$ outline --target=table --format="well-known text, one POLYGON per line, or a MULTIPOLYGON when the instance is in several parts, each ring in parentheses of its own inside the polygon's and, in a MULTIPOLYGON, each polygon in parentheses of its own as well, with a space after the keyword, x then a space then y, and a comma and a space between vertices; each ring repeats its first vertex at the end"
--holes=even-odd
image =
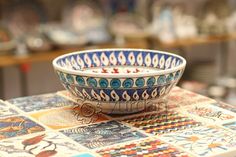
POLYGON ((76 103, 76 99, 66 91, 62 91, 34 96, 15 98, 5 101, 0 101, 0 156, 6 157, 11 156, 17 157, 21 156, 28 157, 34 156, 41 157, 57 156, 62 157, 72 156, 73 157, 91 157, 95 156, 112 157, 121 156, 125 157, 132 156, 158 156, 162 157, 173 156, 183 157, 192 156, 208 156, 235 157, 236 149, 236 106, 231 106, 177 87, 175 87, 166 99, 160 103, 154 104, 150 108, 146 108, 143 112, 130 115, 104 115, 95 108, 87 107, 76 103))

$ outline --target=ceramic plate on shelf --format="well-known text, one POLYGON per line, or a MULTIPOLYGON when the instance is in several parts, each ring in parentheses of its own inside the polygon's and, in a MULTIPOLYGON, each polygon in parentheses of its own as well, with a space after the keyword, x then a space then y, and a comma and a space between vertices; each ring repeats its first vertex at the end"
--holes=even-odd
POLYGON ((12 37, 12 35, 6 27, 7 26, 1 25, 0 26, 0 54, 4 54, 14 49, 16 45, 15 41, 12 37))
POLYGON ((152 101, 157 101, 167 95, 172 88, 172 87, 176 85, 183 73, 186 63, 185 59, 180 56, 166 52, 141 49, 99 49, 95 50, 80 51, 60 56, 53 60, 53 64, 55 71, 64 87, 80 100, 85 101, 93 106, 100 108, 102 112, 112 114, 124 114, 138 112, 152 104, 152 101))
POLYGON ((41 26, 42 31, 43 31, 52 43, 54 45, 61 48, 76 47, 78 47, 84 45, 88 43, 88 40, 85 34, 83 33, 79 33, 73 30, 62 25, 53 23, 51 23, 41 26))
POLYGON ((69 2, 65 8, 64 12, 63 13, 63 24, 69 28, 73 30, 78 34, 83 34, 87 37, 88 42, 97 44, 100 43, 108 42, 110 40, 110 36, 107 30, 107 21, 102 9, 101 4, 97 1, 91 1, 88 0, 84 1, 79 1, 69 2))
POLYGON ((109 25, 110 30, 112 34, 117 36, 126 37, 143 38, 148 36, 149 35, 146 29, 146 25, 143 23, 142 22, 143 20, 133 14, 129 13, 116 13, 111 19, 109 25))
POLYGON ((39 1, 35 0, 34 1, 30 0, 26 0, 22 1, 10 1, 3 11, 3 18, 4 20, 7 24, 10 30, 16 38, 17 37, 21 36, 33 30, 39 25, 47 21, 47 17, 43 6, 39 1))

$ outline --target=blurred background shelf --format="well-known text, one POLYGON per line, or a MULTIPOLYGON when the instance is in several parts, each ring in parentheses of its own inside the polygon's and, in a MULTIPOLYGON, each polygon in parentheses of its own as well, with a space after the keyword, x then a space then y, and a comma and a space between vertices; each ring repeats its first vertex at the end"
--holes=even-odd
POLYGON ((8 98, 51 92, 62 89, 58 81, 55 76, 50 62, 56 57, 63 54, 79 50, 105 48, 141 48, 161 50, 179 54, 184 56, 187 60, 187 67, 182 80, 179 85, 183 87, 205 95, 213 97, 218 100, 231 101, 236 104, 236 96, 232 100, 232 95, 236 94, 236 85, 235 81, 236 73, 236 64, 235 60, 236 56, 236 0, 202 0, 191 2, 184 0, 145 0, 57 0, 10 0, 12 1, 2 0, 0 6, 0 98, 8 98))
POLYGON ((18 65, 28 63, 33 63, 40 62, 51 61, 58 56, 75 51, 81 50, 92 49, 111 48, 117 48, 121 47, 128 48, 148 48, 148 43, 145 41, 138 41, 134 42, 129 42, 119 46, 119 45, 111 43, 97 45, 81 47, 65 49, 64 50, 62 49, 54 50, 42 52, 32 53, 24 55, 16 55, 10 54, 4 55, 0 55, 0 67, 4 67, 18 65))
POLYGON ((151 40, 152 40, 162 48, 171 48, 186 47, 198 45, 203 44, 210 44, 215 43, 226 42, 236 40, 236 33, 232 33, 232 34, 229 35, 229 34, 222 35, 202 36, 191 38, 175 40, 171 42, 163 42, 161 41, 157 38, 151 38, 151 40))

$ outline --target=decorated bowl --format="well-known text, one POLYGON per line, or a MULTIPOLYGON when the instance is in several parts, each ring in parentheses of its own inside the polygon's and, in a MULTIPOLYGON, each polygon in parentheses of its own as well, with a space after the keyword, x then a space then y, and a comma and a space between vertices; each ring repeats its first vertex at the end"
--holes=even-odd
POLYGON ((183 73, 186 65, 186 60, 180 56, 166 52, 142 49, 99 49, 93 50, 80 51, 63 55, 58 57, 53 60, 53 66, 63 86, 73 95, 80 100, 95 107, 100 108, 102 112, 112 114, 124 114, 137 112, 141 111, 153 103, 160 100, 168 94, 173 87, 177 84, 183 73))

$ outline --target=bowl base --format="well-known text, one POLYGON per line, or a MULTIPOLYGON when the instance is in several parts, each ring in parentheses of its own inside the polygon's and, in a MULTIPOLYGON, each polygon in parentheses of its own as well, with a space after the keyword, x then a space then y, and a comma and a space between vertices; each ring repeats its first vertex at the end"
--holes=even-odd
POLYGON ((89 108, 95 111, 92 112, 97 113, 112 114, 122 115, 127 114, 132 114, 140 112, 146 109, 161 99, 156 100, 156 99, 154 100, 148 100, 136 101, 118 102, 102 102, 87 100, 77 100, 78 104, 81 104, 81 108, 89 108))

